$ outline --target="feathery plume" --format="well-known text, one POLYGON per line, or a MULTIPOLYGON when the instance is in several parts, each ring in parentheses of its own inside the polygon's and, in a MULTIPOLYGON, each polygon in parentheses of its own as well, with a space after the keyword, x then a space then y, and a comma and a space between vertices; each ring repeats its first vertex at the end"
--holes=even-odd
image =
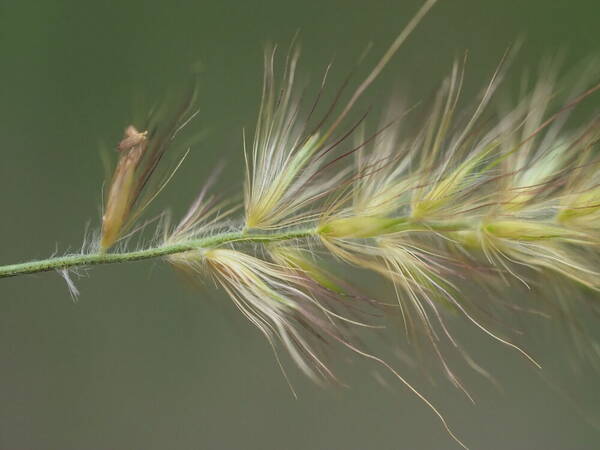
MULTIPOLYGON (((305 223, 316 218, 316 212, 310 209, 319 200, 325 196, 344 179, 347 170, 337 168, 337 172, 325 171, 342 159, 353 153, 355 149, 328 160, 331 152, 339 147, 364 119, 364 117, 338 136, 334 134, 340 128, 357 101, 377 77, 397 50, 437 0, 428 0, 399 35, 362 83, 360 83, 346 104, 336 116, 334 111, 342 91, 338 95, 316 128, 308 128, 308 122, 320 100, 318 95, 307 117, 301 118, 300 96, 295 92, 295 75, 299 54, 298 49, 292 45, 280 88, 275 81, 274 68, 275 49, 268 49, 265 55, 265 69, 262 100, 251 155, 245 151, 247 170, 245 192, 246 228, 251 229, 277 229, 305 223)), ((325 85, 329 67, 323 79, 321 90, 325 85)))
POLYGON ((65 279, 73 296, 77 294, 68 271, 86 265, 160 258, 197 280, 208 275, 222 287, 245 317, 263 333, 275 351, 281 344, 304 373, 317 382, 339 381, 332 368, 333 349, 339 347, 386 368, 436 413, 451 436, 459 442, 435 407, 383 358, 362 348, 360 330, 379 329, 394 310, 402 317, 409 345, 423 337, 449 380, 471 398, 447 360, 441 342, 448 342, 476 372, 491 378, 470 356, 454 336, 445 318, 450 314, 462 317, 493 339, 516 350, 538 367, 537 362, 507 336, 511 332, 498 326, 497 309, 525 310, 515 298, 505 299, 507 286, 523 284, 532 290, 540 286, 559 294, 547 296, 548 309, 557 312, 561 323, 569 322, 575 310, 563 294, 574 287, 600 291, 600 185, 599 174, 600 115, 581 125, 572 126, 571 110, 600 90, 596 60, 565 90, 557 59, 546 62, 532 87, 526 82, 516 104, 494 102, 514 51, 508 51, 471 108, 461 106, 466 61, 456 62, 436 94, 423 125, 410 133, 404 119, 411 113, 393 102, 376 132, 365 138, 366 113, 353 123, 347 121, 359 100, 436 0, 427 0, 362 82, 343 104, 345 82, 317 125, 312 124, 329 71, 327 67, 317 98, 306 114, 297 82, 298 46, 292 44, 282 76, 276 76, 274 48, 266 49, 262 99, 251 149, 245 149, 244 218, 233 218, 239 206, 235 200, 209 193, 219 174, 216 170, 178 224, 172 226, 168 214, 161 225, 162 239, 146 248, 107 253, 127 232, 175 173, 156 183, 154 173, 178 133, 194 116, 195 90, 173 116, 153 114, 142 129, 130 124, 117 148, 119 158, 106 196, 98 251, 0 267, 0 277, 57 269, 65 279), (394 291, 393 301, 375 300, 324 262, 326 258, 382 277, 394 291), (468 294, 476 288, 481 295, 468 294))

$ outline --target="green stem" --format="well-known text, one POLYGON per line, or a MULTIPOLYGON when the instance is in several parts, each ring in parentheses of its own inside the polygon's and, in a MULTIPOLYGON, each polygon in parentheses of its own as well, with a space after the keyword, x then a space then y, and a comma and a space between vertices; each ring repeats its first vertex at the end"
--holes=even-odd
POLYGON ((272 242, 310 237, 316 235, 316 229, 310 228, 308 229, 288 230, 280 233, 258 234, 250 234, 238 231, 218 234, 182 243, 169 244, 136 251, 117 253, 100 253, 77 255, 70 255, 23 263, 0 266, 0 278, 9 277, 26 274, 94 265, 129 262, 162 257, 173 254, 214 247, 233 242, 272 242))
MULTIPOLYGON (((69 255, 22 263, 0 266, 0 278, 10 277, 20 275, 94 265, 119 263, 158 258, 174 254, 217 247, 224 244, 235 242, 245 242, 264 243, 306 238, 317 236, 323 231, 324 227, 287 230, 276 233, 254 233, 246 231, 233 231, 179 243, 162 245, 145 249, 119 253, 101 253, 69 255)), ((413 222, 408 218, 390 219, 401 224, 401 226, 387 230, 382 230, 381 234, 406 231, 428 231, 445 232, 468 228, 468 225, 460 223, 431 223, 413 222)), ((353 236, 357 237, 368 237, 366 236, 353 236)))

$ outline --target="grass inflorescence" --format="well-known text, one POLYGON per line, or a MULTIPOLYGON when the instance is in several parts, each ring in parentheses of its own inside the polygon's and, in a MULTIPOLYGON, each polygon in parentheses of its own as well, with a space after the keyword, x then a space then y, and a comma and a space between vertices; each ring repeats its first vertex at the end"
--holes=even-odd
POLYGON ((146 128, 128 127, 118 147, 119 160, 106 193, 100 235, 89 252, 0 267, 0 277, 52 270, 60 270, 72 286, 67 271, 83 266, 159 258, 191 277, 211 278, 226 291, 244 316, 266 336, 276 353, 281 344, 301 370, 318 383, 340 381, 329 363, 333 346, 386 368, 436 412, 450 433, 443 416, 391 364, 362 346, 359 330, 381 330, 388 315, 400 316, 409 342, 427 342, 450 380, 469 395, 445 359, 441 341, 452 344, 479 373, 485 373, 457 342, 444 317, 459 314, 492 339, 517 350, 538 367, 537 361, 509 339, 507 330, 499 328, 493 312, 507 301, 502 294, 516 284, 532 289, 543 283, 600 291, 600 190, 599 163, 600 115, 574 125, 568 116, 579 104, 599 91, 598 73, 591 64, 571 85, 561 84, 558 60, 546 61, 534 83, 526 83, 517 102, 493 103, 514 52, 509 51, 471 107, 461 106, 465 61, 456 62, 434 97, 423 125, 407 131, 404 118, 412 112, 395 103, 390 105, 378 129, 366 135, 365 114, 351 120, 358 100, 435 1, 428 0, 354 92, 345 96, 346 82, 329 105, 321 105, 329 67, 313 102, 307 105, 295 78, 300 51, 294 44, 286 57, 282 76, 278 74, 276 49, 266 50, 262 103, 252 142, 243 142, 246 167, 243 205, 210 192, 218 177, 217 171, 177 225, 164 219, 159 226, 157 242, 140 249, 113 249, 138 230, 141 213, 163 188, 175 171, 155 180, 160 161, 178 133, 196 114, 193 92, 170 121, 150 121, 146 128), (377 299, 338 273, 341 266, 371 272, 388 281, 395 293, 393 301, 377 299))

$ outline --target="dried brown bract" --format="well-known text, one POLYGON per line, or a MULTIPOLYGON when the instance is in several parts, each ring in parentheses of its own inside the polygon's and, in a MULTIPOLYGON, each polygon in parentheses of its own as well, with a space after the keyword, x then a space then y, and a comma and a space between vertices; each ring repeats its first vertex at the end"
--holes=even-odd
MULTIPOLYGON (((176 135, 195 117, 196 83, 174 115, 165 106, 152 114, 144 127, 145 131, 139 131, 134 125, 130 125, 125 129, 124 136, 117 146, 119 156, 105 200, 100 243, 100 250, 104 252, 112 247, 123 237, 143 211, 166 185, 179 164, 175 164, 175 169, 166 172, 161 181, 151 183, 154 174, 165 153, 171 147, 176 135)), ((185 153, 179 160, 184 159, 185 153)))
POLYGON ((106 207, 102 218, 101 249, 106 250, 112 246, 118 239, 135 201, 134 195, 136 182, 135 178, 136 172, 148 144, 147 131, 140 132, 131 124, 126 128, 124 137, 119 143, 117 149, 121 153, 115 170, 106 200, 106 207))

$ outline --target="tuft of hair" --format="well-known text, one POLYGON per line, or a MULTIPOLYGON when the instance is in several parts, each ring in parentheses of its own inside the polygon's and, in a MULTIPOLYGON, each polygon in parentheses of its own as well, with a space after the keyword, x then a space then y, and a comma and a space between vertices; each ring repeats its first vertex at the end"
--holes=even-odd
POLYGON ((64 280, 67 286, 71 299, 75 302, 78 300, 80 293, 77 287, 73 281, 71 277, 70 273, 68 269, 63 269, 57 271, 64 280))

